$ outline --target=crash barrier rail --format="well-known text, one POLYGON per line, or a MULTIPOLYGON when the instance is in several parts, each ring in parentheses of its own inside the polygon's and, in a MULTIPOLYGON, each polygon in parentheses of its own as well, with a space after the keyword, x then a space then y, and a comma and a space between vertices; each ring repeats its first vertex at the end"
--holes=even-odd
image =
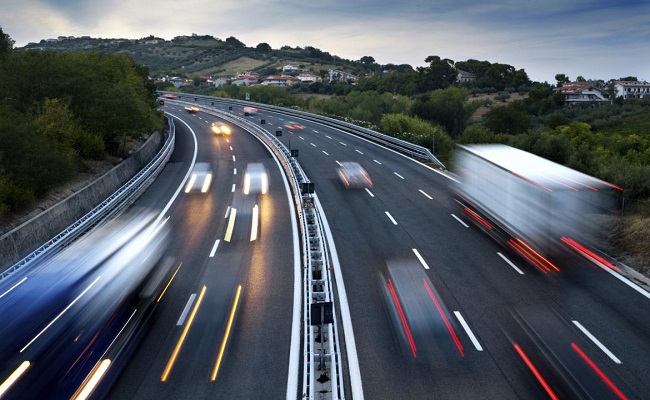
MULTIPOLYGON (((301 399, 345 400, 340 345, 337 319, 333 304, 335 300, 331 273, 327 266, 331 265, 329 248, 320 215, 313 197, 313 185, 287 147, 273 134, 245 118, 214 108, 202 108, 203 111, 240 126, 257 136, 276 156, 289 180, 298 217, 301 232, 303 299, 303 379, 301 399)), ((195 104, 186 102, 178 101, 183 104, 195 104)))
POLYGON ((149 186, 160 173, 171 156, 175 145, 175 128, 172 118, 167 118, 169 125, 169 133, 163 146, 152 160, 132 178, 111 195, 98 205, 72 224, 35 250, 0 274, 0 280, 41 257, 45 254, 62 249, 84 233, 113 217, 135 201, 149 186))
POLYGON ((442 169, 446 169, 446 166, 439 160, 435 156, 430 149, 394 137, 333 118, 305 112, 288 108, 234 99, 227 99, 189 94, 183 94, 168 92, 160 92, 164 94, 172 94, 178 96, 178 99, 191 99, 196 102, 200 100, 204 101, 215 102, 230 103, 244 106, 261 108, 285 115, 308 120, 339 129, 343 131, 366 139, 379 144, 383 146, 408 155, 412 157, 430 162, 442 169))

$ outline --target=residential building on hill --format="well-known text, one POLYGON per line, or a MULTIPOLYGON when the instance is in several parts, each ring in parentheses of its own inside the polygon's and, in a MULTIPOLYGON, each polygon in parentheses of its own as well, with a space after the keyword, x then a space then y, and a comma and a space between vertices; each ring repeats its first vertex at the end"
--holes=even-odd
POLYGON ((622 97, 625 99, 639 99, 650 96, 650 83, 646 82, 630 81, 613 81, 616 92, 616 97, 622 97))
POLYGON ((459 70, 456 78, 456 82, 459 83, 468 83, 473 81, 476 79, 476 75, 470 72, 459 70))
POLYGON ((603 103, 611 101, 606 97, 606 92, 598 87, 595 82, 587 81, 580 82, 574 82, 566 83, 561 86, 554 89, 562 94, 565 104, 568 105, 590 103, 603 103))

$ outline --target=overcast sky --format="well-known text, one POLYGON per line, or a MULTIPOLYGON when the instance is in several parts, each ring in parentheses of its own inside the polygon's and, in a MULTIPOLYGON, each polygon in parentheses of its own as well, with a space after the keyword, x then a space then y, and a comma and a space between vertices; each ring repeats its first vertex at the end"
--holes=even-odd
POLYGON ((563 73, 573 80, 580 75, 588 79, 607 79, 631 76, 650 82, 650 0, 389 0, 174 0, 0 0, 0 27, 15 40, 16 48, 48 38, 89 35, 98 38, 140 38, 152 35, 168 39, 185 34, 210 35, 222 39, 232 36, 252 47, 264 41, 276 50, 285 44, 294 47, 312 46, 346 59, 357 60, 364 56, 371 56, 380 64, 409 64, 415 67, 425 65, 424 59, 432 54, 458 61, 475 59, 508 64, 526 71, 532 80, 553 83, 556 73, 563 73))

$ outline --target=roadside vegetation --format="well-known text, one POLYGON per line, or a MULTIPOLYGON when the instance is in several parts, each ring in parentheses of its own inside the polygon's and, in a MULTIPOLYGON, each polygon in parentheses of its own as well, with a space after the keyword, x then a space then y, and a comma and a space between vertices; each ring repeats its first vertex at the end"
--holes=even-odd
POLYGON ((136 64, 128 57, 97 52, 79 53, 57 53, 49 51, 18 52, 13 50, 13 40, 0 29, 0 219, 30 207, 51 190, 65 184, 87 168, 87 162, 111 157, 119 159, 127 156, 125 144, 131 140, 138 140, 162 127, 162 117, 157 113, 155 86, 149 82, 147 68, 136 64))
MULTIPOLYGON (((414 68, 409 65, 379 65, 368 55, 357 61, 345 60, 310 46, 293 48, 286 46, 274 51, 266 42, 250 48, 232 36, 223 41, 207 35, 157 41, 154 36, 134 41, 115 39, 69 39, 52 46, 58 52, 11 51, 11 42, 0 48, 0 80, 0 133, 0 141, 20 131, 20 139, 11 151, 0 150, 0 216, 21 205, 18 174, 27 177, 26 199, 37 197, 66 179, 82 159, 119 153, 121 138, 153 131, 160 122, 153 111, 153 90, 171 90, 244 100, 247 94, 252 101, 294 108, 342 119, 430 148, 443 163, 453 168, 453 152, 456 144, 501 143, 517 147, 625 188, 615 234, 610 241, 615 248, 607 250, 623 258, 631 255, 650 272, 650 178, 650 99, 630 100, 614 99, 608 104, 566 107, 552 84, 530 81, 525 71, 509 65, 476 60, 457 61, 431 56, 425 60, 427 66, 414 68), (325 78, 329 68, 343 68, 359 77, 358 81, 299 83, 286 88, 266 86, 200 86, 199 74, 227 76, 250 69, 264 75, 280 74, 283 63, 290 63, 325 78), (185 86, 179 89, 164 83, 152 88, 146 81, 148 71, 139 64, 149 65, 153 76, 176 75, 195 80, 195 86, 185 86), (46 170, 40 175, 31 170, 27 157, 14 155, 29 150, 28 143, 34 147, 34 158, 44 158, 39 164, 46 170), (473 74, 473 79, 461 84, 456 82, 459 70, 473 74), (55 128, 53 121, 63 121, 66 128, 55 128), (45 167, 56 161, 67 168, 45 167), (64 135, 47 132, 69 132, 64 135)), ((557 74, 557 85, 569 81, 565 75, 557 74)), ((49 44, 42 42, 33 48, 48 48, 49 44)))

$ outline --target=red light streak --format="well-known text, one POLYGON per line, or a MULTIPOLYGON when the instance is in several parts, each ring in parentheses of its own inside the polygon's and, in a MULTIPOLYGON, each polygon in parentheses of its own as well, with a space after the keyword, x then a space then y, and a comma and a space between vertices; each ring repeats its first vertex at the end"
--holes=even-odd
POLYGON ((559 398, 553 391, 547 382, 539 372, 537 369, 520 347, 519 345, 515 343, 514 346, 515 349, 524 362, 528 367, 550 397, 551 399, 555 400, 559 400, 559 398))
POLYGON ((553 190, 532 180, 521 175, 517 173, 513 172, 510 172, 514 175, 534 185, 544 189, 550 192, 553 192, 553 190))
POLYGON ((575 343, 572 343, 571 346, 578 354, 599 376, 610 388, 616 395, 620 399, 628 399, 614 384, 598 367, 575 343))
POLYGON ((562 237, 561 240, 568 245, 588 258, 607 267, 608 268, 613 269, 620 272, 620 268, 588 249, 579 243, 570 238, 562 237))
POLYGON ((414 358, 417 358, 416 351, 417 353, 416 345, 411 333, 410 328, 407 321, 404 313, 396 293, 391 279, 388 279, 388 285, 391 295, 396 306, 400 317, 401 322, 403 326, 411 349, 414 358))
POLYGON ((516 238, 517 239, 509 239, 508 244, 512 247, 525 258, 543 272, 546 273, 553 269, 559 272, 560 270, 552 263, 520 239, 516 238))
POLYGON ((441 306, 438 301, 434 295, 430 286, 424 278, 423 281, 424 285, 435 305, 444 322, 462 357, 464 357, 463 347, 458 338, 455 332, 448 319, 443 311, 441 306))
POLYGON ((580 191, 579 190, 571 186, 557 180, 553 179, 549 177, 546 178, 550 180, 552 180, 551 181, 566 187, 576 192, 580 191))
POLYGON ((479 222, 491 230, 493 229, 492 226, 477 214, 468 208, 466 206, 463 210, 479 222))

